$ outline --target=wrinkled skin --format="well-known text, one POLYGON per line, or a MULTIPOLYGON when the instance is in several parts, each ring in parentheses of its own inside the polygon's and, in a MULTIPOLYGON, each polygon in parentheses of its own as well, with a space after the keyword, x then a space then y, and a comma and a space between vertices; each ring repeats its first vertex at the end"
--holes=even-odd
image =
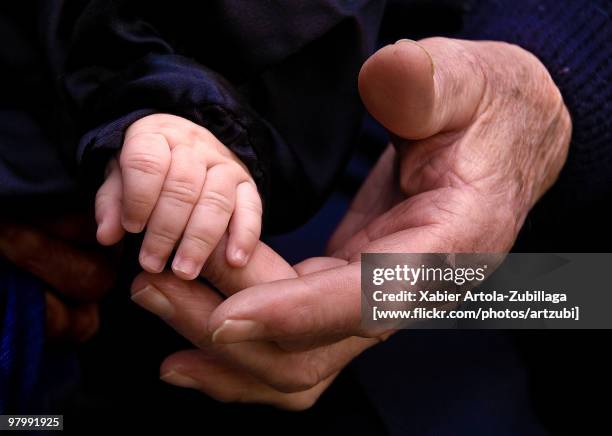
POLYGON ((142 273, 133 284, 133 301, 157 314, 199 349, 179 352, 167 358, 161 369, 162 380, 179 386, 197 389, 221 401, 264 403, 288 409, 303 409, 312 405, 344 366, 365 349, 384 339, 393 332, 363 331, 360 326, 360 283, 359 252, 507 252, 512 246, 529 210, 555 181, 566 158, 571 134, 571 120, 558 90, 543 65, 534 56, 516 46, 494 42, 472 42, 433 37, 419 42, 404 41, 382 48, 364 64, 359 79, 360 93, 369 112, 394 135, 394 144, 386 150, 364 184, 329 244, 330 257, 309 259, 292 268, 261 242, 246 267, 239 269, 229 267, 220 253, 213 253, 203 274, 228 297, 224 300, 202 283, 181 281, 167 273, 156 275, 142 273))
MULTIPOLYGON (((360 93, 368 110, 395 136, 394 145, 388 148, 370 174, 329 244, 330 257, 309 259, 292 267, 263 243, 259 243, 246 267, 236 269, 226 262, 224 239, 212 254, 202 274, 227 296, 225 300, 203 283, 183 281, 169 273, 156 274, 143 273, 132 283, 133 300, 163 319, 198 348, 170 355, 161 366, 161 378, 168 383, 200 390, 221 401, 264 403, 295 410, 310 407, 344 366, 364 350, 384 339, 393 332, 365 331, 360 327, 359 252, 508 252, 530 208, 554 182, 566 158, 572 124, 557 87, 537 59, 519 47, 497 42, 472 42, 435 38, 418 42, 402 41, 381 49, 364 65, 359 78, 360 93)), ((41 278, 57 293, 49 293, 48 316, 54 336, 84 339, 96 328, 81 329, 80 314, 88 310, 61 303, 64 295, 91 302, 105 293, 112 275, 104 258, 71 243, 72 237, 42 229, 4 223, 0 228, 0 254, 41 278)))

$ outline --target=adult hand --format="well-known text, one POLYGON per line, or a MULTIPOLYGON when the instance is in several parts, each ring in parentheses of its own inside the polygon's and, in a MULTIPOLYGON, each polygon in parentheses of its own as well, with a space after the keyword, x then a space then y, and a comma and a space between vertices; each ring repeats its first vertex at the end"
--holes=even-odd
POLYGON ((504 253, 510 249, 530 208, 554 182, 565 160, 571 132, 570 119, 559 92, 546 70, 536 58, 521 48, 504 43, 464 41, 433 37, 420 42, 402 41, 382 49, 365 63, 360 75, 360 92, 368 110, 397 137, 396 147, 386 151, 368 178, 330 244, 335 256, 348 260, 348 265, 303 276, 296 280, 251 287, 228 299, 210 316, 209 325, 219 343, 264 340, 312 339, 318 342, 344 335, 372 335, 360 329, 360 297, 359 253, 364 252, 463 252, 504 253), (232 320, 249 320, 253 328, 246 330, 233 326, 232 320))
POLYGON ((506 252, 511 248, 529 210, 555 181, 566 158, 571 134, 571 120, 558 90, 545 68, 533 55, 518 47, 504 43, 486 41, 476 42, 431 37, 419 42, 404 40, 383 48, 363 65, 359 82, 362 98, 370 113, 393 134, 398 157, 396 196, 376 202, 377 190, 389 188, 392 182, 384 173, 391 169, 390 158, 380 176, 367 183, 330 244, 331 250, 340 250, 344 256, 353 256, 356 248, 369 241, 406 229, 414 229, 427 240, 424 247, 451 252, 506 252), (379 216, 399 198, 408 198, 385 215, 379 216), (347 239, 357 231, 361 232, 346 246, 347 239))
MULTIPOLYGON (((396 136, 394 148, 387 150, 371 173, 329 245, 331 251, 344 260, 314 259, 296 267, 298 277, 290 278, 290 270, 277 282, 259 284, 245 281, 231 292, 250 286, 224 301, 208 293, 206 305, 200 285, 194 284, 189 293, 185 285, 169 277, 151 288, 164 295, 173 311, 166 311, 164 318, 203 350, 172 356, 162 367, 167 380, 180 385, 199 388, 217 398, 236 401, 265 402, 297 409, 311 404, 341 368, 364 349, 376 342, 381 332, 363 331, 360 326, 360 279, 358 257, 360 252, 508 252, 530 208, 554 182, 565 160, 571 132, 570 118, 557 89, 540 61, 523 50, 505 43, 464 41, 434 38, 419 42, 402 41, 379 50, 363 67, 360 77, 360 92, 369 111, 396 136), (288 353, 289 358, 278 359, 279 353, 288 353), (286 395, 299 395, 299 401, 293 400, 286 395), (187 332, 201 332, 194 338, 187 332)), ((254 270, 261 276, 271 268, 263 262, 254 270)), ((136 283, 140 289, 154 278, 147 277, 136 283)))
POLYGON ((88 339, 97 331, 99 322, 97 301, 112 287, 116 275, 115 266, 107 254, 84 246, 89 241, 94 241, 95 229, 84 216, 74 216, 34 225, 6 222, 0 223, 0 255, 16 266, 29 272, 46 284, 45 294, 46 302, 46 333, 49 340, 61 342, 82 342, 88 339))
MULTIPOLYGON (((197 281, 182 281, 169 272, 159 274, 143 273, 136 278, 132 287, 132 298, 136 303, 159 316, 180 334, 200 349, 182 351, 169 356, 161 366, 161 380, 174 385, 201 390, 218 400, 270 404, 282 408, 298 410, 310 407, 347 362, 366 348, 378 342, 378 340, 353 337, 321 346, 294 339, 284 342, 256 341, 231 344, 219 344, 208 326, 209 316, 223 303, 223 298, 211 287, 197 281)), ((332 258, 314 258, 292 267, 266 245, 260 242, 245 268, 234 268, 226 263, 224 242, 214 250, 203 274, 228 297, 243 289, 271 282, 279 284, 304 277, 314 271, 321 271, 347 264, 344 260, 332 258)), ((238 322, 233 326, 246 331, 252 328, 249 322, 238 322)), ((300 317, 300 313, 286 313, 288 317, 300 317)))

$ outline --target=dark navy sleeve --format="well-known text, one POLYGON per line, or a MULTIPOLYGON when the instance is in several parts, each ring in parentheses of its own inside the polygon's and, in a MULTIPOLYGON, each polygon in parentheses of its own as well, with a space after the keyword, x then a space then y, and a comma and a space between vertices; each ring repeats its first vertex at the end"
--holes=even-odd
MULTIPOLYGON (((99 183, 107 157, 121 147, 124 133, 129 125, 140 118, 153 113, 170 113, 184 117, 209 129, 245 162, 265 197, 267 182, 259 157, 273 139, 270 127, 251 110, 223 77, 190 58, 178 54, 150 23, 132 14, 134 8, 127 2, 92 1, 77 14, 69 44, 66 73, 63 81, 82 135, 77 150, 77 157, 82 173, 92 182, 99 183)), ((132 2, 136 6, 147 8, 142 2, 132 2)))
POLYGON ((120 148, 125 129, 137 119, 152 113, 163 112, 181 116, 205 127, 242 159, 255 179, 264 203, 266 230, 280 231, 295 227, 314 213, 326 199, 345 164, 356 139, 363 114, 356 87, 358 69, 375 45, 383 2, 364 0, 351 1, 327 0, 289 2, 255 2, 243 0, 216 0, 208 2, 189 2, 99 1, 93 0, 73 15, 65 79, 65 87, 82 131, 77 154, 82 173, 99 183, 104 165, 109 155, 120 148))
POLYGON ((551 194, 564 203, 566 212, 569 205, 577 210, 606 199, 612 194, 612 85, 612 2, 605 0, 522 0, 511 2, 496 0, 472 1, 466 12, 462 37, 503 41, 518 45, 537 56, 546 67, 560 90, 571 115, 573 126, 572 140, 568 160, 559 180, 551 194))
POLYGON ((225 145, 237 154, 248 167, 264 198, 268 190, 268 184, 263 167, 265 160, 258 157, 270 154, 265 151, 274 139, 273 130, 246 105, 241 103, 240 99, 225 80, 212 71, 187 58, 170 53, 162 54, 148 54, 123 70, 109 81, 99 85, 95 90, 87 89, 90 80, 97 81, 96 77, 84 78, 78 74, 69 78, 70 93, 77 101, 84 131, 77 148, 77 158, 81 166, 81 174, 89 174, 92 182, 98 182, 102 173, 100 165, 105 164, 109 155, 121 147, 125 130, 136 120, 154 113, 170 113, 190 120, 207 128, 225 145))

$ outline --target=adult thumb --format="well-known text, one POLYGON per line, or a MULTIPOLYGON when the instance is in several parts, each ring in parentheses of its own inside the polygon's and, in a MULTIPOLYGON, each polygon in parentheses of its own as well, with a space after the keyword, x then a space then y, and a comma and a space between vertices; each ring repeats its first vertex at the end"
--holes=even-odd
POLYGON ((359 77, 359 90, 362 99, 370 114, 392 133, 406 139, 423 139, 438 133, 462 128, 472 119, 483 98, 486 81, 473 42, 443 38, 429 38, 420 41, 402 40, 382 48, 369 58, 362 67, 359 77))

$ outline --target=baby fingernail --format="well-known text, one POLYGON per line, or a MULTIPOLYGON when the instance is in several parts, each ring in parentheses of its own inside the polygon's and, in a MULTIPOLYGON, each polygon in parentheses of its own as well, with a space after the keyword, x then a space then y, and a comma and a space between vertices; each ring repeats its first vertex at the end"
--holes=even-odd
POLYGON ((158 257, 153 255, 141 254, 140 259, 140 263, 143 268, 147 271, 153 273, 159 273, 164 269, 165 263, 162 259, 158 257))
POLYGON ((234 260, 235 260, 237 264, 244 266, 247 262, 247 256, 245 251, 241 249, 237 249, 234 253, 234 260))
POLYGON ((174 371, 170 370, 160 376, 160 379, 165 382, 172 385, 185 388, 198 389, 200 388, 200 384, 197 380, 174 371))
POLYGON ((228 344, 252 340, 257 338, 263 329, 263 326, 258 322, 250 320, 225 320, 220 327, 216 329, 212 336, 212 342, 215 343, 228 344))
POLYGON ((151 285, 147 285, 141 290, 134 293, 130 299, 143 308, 155 314, 163 319, 169 319, 174 314, 174 308, 168 299, 160 292, 151 285))
POLYGON ((122 225, 125 230, 130 233, 140 233, 143 229, 143 225, 139 222, 127 219, 122 219, 122 225))
POLYGON ((175 258, 173 262, 172 268, 175 273, 183 278, 190 279, 194 279, 197 275, 199 271, 197 269, 197 265, 192 260, 186 259, 175 258))

